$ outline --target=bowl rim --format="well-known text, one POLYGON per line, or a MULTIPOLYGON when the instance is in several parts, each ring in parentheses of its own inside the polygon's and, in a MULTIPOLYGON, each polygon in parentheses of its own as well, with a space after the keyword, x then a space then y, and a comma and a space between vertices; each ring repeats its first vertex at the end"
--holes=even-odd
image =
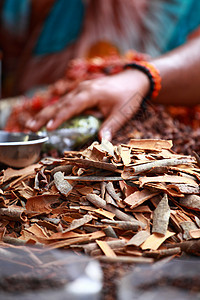
MULTIPOLYGON (((0 142, 0 146, 18 146, 22 145, 24 146, 28 145, 32 145, 44 143, 48 141, 49 140, 48 136, 44 136, 40 134, 36 133, 34 133, 37 137, 38 135, 38 139, 29 141, 10 142, 0 142)), ((11 134, 14 133, 22 133, 22 132, 7 132, 11 134)), ((32 133, 24 133, 24 131, 23 134, 27 134, 28 135, 32 133)), ((1 133, 3 131, 1 130, 0 130, 1 133)))

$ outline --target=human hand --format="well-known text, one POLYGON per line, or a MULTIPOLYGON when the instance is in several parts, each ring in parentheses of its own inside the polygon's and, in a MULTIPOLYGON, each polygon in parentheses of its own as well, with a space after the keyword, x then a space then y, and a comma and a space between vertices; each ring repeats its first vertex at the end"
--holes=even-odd
POLYGON ((77 88, 62 98, 56 103, 50 106, 48 106, 38 113, 34 119, 30 119, 26 124, 27 128, 33 131, 39 130, 45 124, 48 131, 54 130, 64 122, 76 115, 80 114, 87 109, 96 107, 103 115, 105 119, 99 131, 99 139, 104 138, 110 141, 114 135, 120 128, 127 121, 136 113, 139 108, 143 98, 149 92, 150 85, 148 77, 142 72, 138 70, 134 70, 130 69, 122 72, 116 75, 89 80, 81 82, 77 88))

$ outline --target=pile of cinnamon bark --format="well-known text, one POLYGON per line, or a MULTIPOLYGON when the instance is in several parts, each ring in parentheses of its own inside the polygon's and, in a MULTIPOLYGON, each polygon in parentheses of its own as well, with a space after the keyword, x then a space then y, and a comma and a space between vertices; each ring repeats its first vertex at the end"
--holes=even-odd
POLYGON ((45 158, 38 163, 19 170, 8 168, 1 171, 0 176, 0 243, 1 247, 8 243, 16 245, 35 245, 52 249, 62 248, 88 254, 103 261, 150 263, 160 258, 170 256, 180 256, 184 253, 200 255, 200 170, 198 156, 193 156, 176 154, 171 149, 173 143, 169 140, 140 140, 132 139, 129 143, 115 146, 104 139, 100 145, 97 141, 83 151, 66 151, 64 157, 57 159, 50 157, 45 158))

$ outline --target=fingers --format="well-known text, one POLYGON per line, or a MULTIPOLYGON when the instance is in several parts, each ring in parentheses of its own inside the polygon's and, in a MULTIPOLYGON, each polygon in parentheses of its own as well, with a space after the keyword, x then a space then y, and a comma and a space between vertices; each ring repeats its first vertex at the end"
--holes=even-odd
POLYGON ((47 126, 47 130, 54 130, 59 126, 65 121, 83 112, 86 108, 90 108, 94 106, 95 102, 91 100, 91 94, 86 90, 84 90, 78 93, 74 91, 54 105, 49 106, 42 110, 33 120, 29 120, 26 125, 30 130, 35 131, 39 130, 42 126, 46 125, 47 126))
POLYGON ((99 132, 99 137, 100 141, 103 138, 107 140, 111 141, 114 136, 117 132, 137 111, 140 106, 140 104, 142 99, 141 97, 139 102, 138 99, 132 98, 131 99, 122 105, 114 108, 108 116, 102 125, 99 132))
POLYGON ((42 126, 45 126, 49 119, 51 119, 55 114, 57 105, 53 105, 45 108, 40 112, 36 115, 34 119, 30 119, 26 122, 25 127, 29 129, 34 132, 39 130, 42 126))

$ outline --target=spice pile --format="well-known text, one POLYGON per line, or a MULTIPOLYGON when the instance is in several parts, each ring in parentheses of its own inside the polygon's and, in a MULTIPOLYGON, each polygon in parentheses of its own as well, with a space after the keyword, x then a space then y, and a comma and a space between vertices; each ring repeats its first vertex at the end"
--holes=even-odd
POLYGON ((0 203, 1 229, 0 233, 1 243, 30 244, 37 244, 50 247, 52 249, 61 248, 84 252, 103 261, 150 263, 162 257, 180 255, 184 252, 198 255, 200 251, 200 191, 199 187, 200 171, 195 157, 176 154, 171 150, 172 142, 168 140, 132 140, 127 144, 113 146, 109 141, 104 141, 100 144, 95 142, 85 150, 78 152, 74 151, 66 152, 64 157, 60 159, 46 158, 39 163, 20 170, 8 169, 2 171, 0 175, 0 203))
POLYGON ((198 153, 200 148, 200 107, 198 106, 189 109, 185 107, 171 107, 167 109, 166 107, 159 105, 153 106, 149 101, 145 110, 140 109, 137 116, 130 120, 118 133, 114 138, 114 143, 116 144, 127 143, 131 138, 144 139, 153 139, 151 138, 173 140, 173 149, 176 153, 180 153, 190 155, 195 151, 198 153))

